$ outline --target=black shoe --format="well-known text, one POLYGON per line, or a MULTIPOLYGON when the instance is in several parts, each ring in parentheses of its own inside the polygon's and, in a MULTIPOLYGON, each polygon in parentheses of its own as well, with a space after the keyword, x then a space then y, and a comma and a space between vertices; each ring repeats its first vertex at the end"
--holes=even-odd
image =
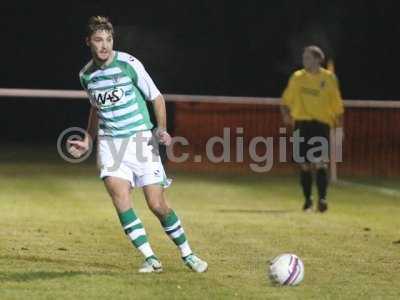
POLYGON ((320 199, 318 204, 318 208, 319 212, 323 213, 324 212, 328 209, 328 205, 326 200, 324 199, 320 199))
POLYGON ((312 205, 313 207, 312 202, 313 201, 306 201, 303 206, 303 211, 306 212, 311 212, 312 210, 312 205))

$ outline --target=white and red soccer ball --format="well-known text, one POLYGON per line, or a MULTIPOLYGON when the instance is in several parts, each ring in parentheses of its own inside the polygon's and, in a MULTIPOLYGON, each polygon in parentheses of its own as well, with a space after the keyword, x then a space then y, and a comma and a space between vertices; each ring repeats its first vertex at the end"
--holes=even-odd
POLYGON ((281 285, 289 285, 287 286, 297 285, 303 280, 304 276, 304 264, 298 256, 294 254, 289 254, 285 253, 278 256, 273 259, 270 263, 268 272, 269 272, 268 276, 272 281, 281 285))

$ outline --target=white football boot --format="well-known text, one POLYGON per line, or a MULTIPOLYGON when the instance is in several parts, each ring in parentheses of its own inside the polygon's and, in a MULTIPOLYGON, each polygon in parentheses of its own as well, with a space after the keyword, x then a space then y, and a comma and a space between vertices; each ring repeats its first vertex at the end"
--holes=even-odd
POLYGON ((208 266, 207 262, 202 260, 195 255, 193 254, 191 254, 183 259, 185 264, 186 265, 195 272, 200 273, 207 271, 208 266))
POLYGON ((151 257, 146 259, 142 266, 138 271, 140 273, 154 273, 152 272, 158 273, 163 271, 162 265, 160 261, 157 259, 153 257, 151 257))

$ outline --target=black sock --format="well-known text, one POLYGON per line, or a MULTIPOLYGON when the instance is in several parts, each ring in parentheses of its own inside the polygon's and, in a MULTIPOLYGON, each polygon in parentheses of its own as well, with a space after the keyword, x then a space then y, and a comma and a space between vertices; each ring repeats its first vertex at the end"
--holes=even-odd
POLYGON ((316 177, 316 182, 318 190, 319 198, 319 200, 324 199, 326 200, 327 189, 328 185, 328 178, 327 171, 325 168, 321 168, 317 170, 316 177))
POLYGON ((301 170, 300 175, 300 180, 303 191, 306 203, 311 201, 312 183, 312 175, 311 171, 307 171, 301 170))

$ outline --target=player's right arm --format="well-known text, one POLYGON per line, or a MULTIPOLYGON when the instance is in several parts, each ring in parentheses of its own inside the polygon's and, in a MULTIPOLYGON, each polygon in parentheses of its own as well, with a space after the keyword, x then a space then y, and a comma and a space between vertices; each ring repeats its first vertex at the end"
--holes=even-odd
POLYGON ((294 125, 294 120, 291 114, 291 106, 294 100, 295 94, 295 89, 294 76, 292 75, 285 90, 284 90, 281 101, 280 109, 284 125, 293 127, 294 125))
POLYGON ((83 140, 69 140, 68 143, 70 145, 69 150, 70 154, 77 158, 78 158, 85 154, 90 148, 93 142, 96 137, 98 128, 98 120, 97 109, 94 104, 93 100, 87 90, 87 87, 82 77, 82 71, 79 75, 79 79, 81 84, 83 88, 86 92, 89 98, 91 105, 92 103, 89 113, 88 122, 85 136, 84 136, 83 140))
POLYGON ((93 106, 92 105, 89 114, 88 123, 85 136, 83 140, 72 140, 68 141, 68 142, 70 146, 69 151, 74 157, 78 158, 85 154, 90 148, 92 143, 95 138, 97 134, 98 123, 97 108, 93 106))
POLYGON ((285 126, 292 126, 294 125, 294 121, 291 115, 289 107, 283 104, 280 107, 280 109, 282 117, 283 122, 285 126))

